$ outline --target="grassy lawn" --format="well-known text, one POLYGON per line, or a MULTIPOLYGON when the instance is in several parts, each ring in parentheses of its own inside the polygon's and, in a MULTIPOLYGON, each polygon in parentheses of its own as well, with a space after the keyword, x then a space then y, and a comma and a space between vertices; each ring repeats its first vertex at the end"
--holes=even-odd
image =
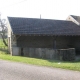
POLYGON ((60 68, 73 70, 80 71, 80 61, 72 62, 59 61, 49 60, 40 59, 34 58, 25 57, 15 56, 11 56, 8 54, 7 54, 0 52, 0 59, 13 61, 18 62, 22 62, 23 63, 37 65, 42 66, 53 67, 60 68))

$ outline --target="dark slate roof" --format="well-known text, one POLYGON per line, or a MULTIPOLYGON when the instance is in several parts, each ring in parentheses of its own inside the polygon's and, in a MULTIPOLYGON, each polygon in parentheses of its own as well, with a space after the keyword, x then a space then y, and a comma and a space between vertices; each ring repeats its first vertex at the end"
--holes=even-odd
POLYGON ((75 35, 80 35, 80 26, 79 26, 74 23, 70 21, 58 20, 43 19, 31 18, 26 18, 12 17, 8 17, 9 22, 11 26, 13 33, 13 34, 18 35, 34 35, 32 34, 37 35, 56 35, 54 36, 61 35, 70 35, 68 36, 75 35))
POLYGON ((71 16, 78 22, 80 23, 80 16, 70 15, 71 16))

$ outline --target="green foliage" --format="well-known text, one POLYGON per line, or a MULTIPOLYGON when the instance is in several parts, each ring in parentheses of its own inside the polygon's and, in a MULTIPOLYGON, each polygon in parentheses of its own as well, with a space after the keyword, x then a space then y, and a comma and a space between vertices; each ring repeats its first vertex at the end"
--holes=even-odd
POLYGON ((8 54, 2 53, 0 53, 0 59, 8 60, 13 61, 25 63, 30 64, 42 66, 53 67, 67 69, 80 71, 80 61, 76 62, 68 62, 60 61, 62 62, 51 60, 38 59, 34 58, 24 57, 16 56, 12 56, 8 54))

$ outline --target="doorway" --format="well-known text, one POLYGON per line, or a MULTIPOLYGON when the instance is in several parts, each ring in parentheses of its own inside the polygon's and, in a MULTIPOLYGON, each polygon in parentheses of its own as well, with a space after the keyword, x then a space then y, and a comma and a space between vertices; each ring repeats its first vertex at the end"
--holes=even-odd
POLYGON ((21 56, 24 56, 23 48, 21 48, 21 56))

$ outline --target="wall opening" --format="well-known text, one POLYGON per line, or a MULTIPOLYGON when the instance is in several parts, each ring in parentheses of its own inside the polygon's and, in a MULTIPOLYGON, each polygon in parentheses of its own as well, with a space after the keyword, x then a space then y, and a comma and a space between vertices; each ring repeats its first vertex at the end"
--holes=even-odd
POLYGON ((24 56, 23 48, 21 48, 21 56, 24 56))

